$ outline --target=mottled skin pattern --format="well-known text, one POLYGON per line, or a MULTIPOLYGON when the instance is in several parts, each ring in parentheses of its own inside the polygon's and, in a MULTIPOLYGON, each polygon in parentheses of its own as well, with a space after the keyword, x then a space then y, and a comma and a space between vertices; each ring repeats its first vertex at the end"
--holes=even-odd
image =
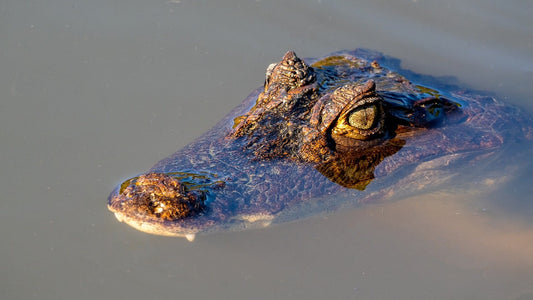
POLYGON ((195 234, 266 226, 272 223, 289 221, 310 215, 404 195, 444 184, 467 167, 486 161, 501 151, 503 145, 532 139, 533 132, 529 116, 490 97, 464 92, 452 87, 438 85, 439 89, 427 87, 435 79, 412 74, 416 83, 381 65, 394 64, 395 60, 369 50, 339 51, 321 58, 301 60, 292 52, 287 52, 281 62, 268 67, 264 86, 254 92, 212 129, 194 142, 158 163, 148 172, 124 182, 109 196, 109 207, 119 219, 142 231, 162 235, 183 236, 192 241, 195 234))

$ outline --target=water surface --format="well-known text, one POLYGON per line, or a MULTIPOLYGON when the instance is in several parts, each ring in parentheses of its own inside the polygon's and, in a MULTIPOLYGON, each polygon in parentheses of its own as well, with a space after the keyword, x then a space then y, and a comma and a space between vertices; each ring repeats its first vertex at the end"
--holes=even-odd
POLYGON ((199 237, 193 244, 181 239, 150 236, 118 223, 106 207, 106 197, 116 184, 151 167, 156 162, 179 149, 210 128, 263 81, 265 68, 291 48, 301 57, 319 56, 339 49, 372 48, 403 60, 403 67, 422 73, 442 76, 452 75, 472 89, 485 90, 533 113, 533 53, 533 5, 528 1, 358 1, 187 1, 50 1, 5 1, 0 4, 0 114, 0 233, 2 238, 0 294, 2 299, 105 299, 118 297, 133 299, 473 299, 533 299, 533 228, 530 179, 533 171, 531 158, 522 159, 519 178, 491 192, 480 190, 457 193, 452 189, 260 230, 199 237))

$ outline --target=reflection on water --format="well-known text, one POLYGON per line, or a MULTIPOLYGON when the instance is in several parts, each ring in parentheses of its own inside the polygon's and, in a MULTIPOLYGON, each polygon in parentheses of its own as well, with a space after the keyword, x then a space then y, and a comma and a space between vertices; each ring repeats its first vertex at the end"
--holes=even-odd
MULTIPOLYGON (((481 191, 457 194, 443 192, 427 194, 377 206, 370 206, 354 212, 343 218, 346 228, 365 226, 379 228, 375 233, 374 239, 385 239, 390 242, 385 245, 374 241, 367 251, 376 251, 389 266, 388 268, 377 267, 372 271, 374 276, 383 279, 388 275, 397 277, 399 281, 408 284, 410 279, 399 279, 404 276, 418 278, 419 282, 431 282, 437 278, 442 280, 439 286, 454 286, 458 290, 469 290, 456 281, 467 280, 466 285, 482 287, 486 293, 484 297, 492 299, 531 299, 533 288, 530 281, 533 262, 531 254, 533 250, 533 229, 530 222, 521 219, 510 220, 508 215, 501 213, 499 205, 487 205, 487 199, 491 195, 481 191), (393 246, 395 255, 379 248, 380 246, 393 246), (443 278, 435 274, 447 270, 454 270, 443 278), (507 291, 500 290, 503 285, 499 280, 508 280, 507 291), (394 261, 398 256, 405 260, 401 263, 394 261), (420 271, 423 277, 416 276, 420 271), (405 269, 397 270, 402 265, 405 269)), ((438 293, 429 295, 439 298, 438 293)), ((345 238, 355 238, 353 234, 345 238)), ((473 295, 481 295, 478 291, 473 295)))
POLYGON ((374 172, 376 167, 387 157, 393 155, 400 150, 406 141, 399 139, 386 140, 382 143, 365 149, 357 148, 342 152, 332 160, 326 162, 317 166, 317 170, 328 179, 343 187, 360 190, 364 190, 367 186, 375 177, 374 172))
POLYGON ((415 235, 424 241, 438 257, 448 264, 454 265, 459 264, 463 267, 472 268, 481 268, 487 265, 494 267, 515 267, 528 269, 533 267, 533 229, 530 223, 523 220, 511 220, 497 211, 497 206, 488 206, 482 199, 487 196, 479 193, 448 194, 444 192, 438 192, 430 195, 424 195, 372 208, 373 214, 380 215, 383 222, 396 230, 415 235), (458 260, 445 252, 450 249, 464 256, 466 260, 458 260), (476 260, 469 260, 468 257, 476 257, 476 260), (436 245, 444 245, 445 247, 436 247, 436 245))

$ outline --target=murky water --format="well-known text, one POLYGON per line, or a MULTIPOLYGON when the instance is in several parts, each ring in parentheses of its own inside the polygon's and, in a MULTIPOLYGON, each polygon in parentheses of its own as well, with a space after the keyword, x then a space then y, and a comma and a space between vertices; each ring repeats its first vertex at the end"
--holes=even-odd
POLYGON ((403 60, 403 67, 431 75, 453 75, 472 88, 489 91, 533 113, 533 85, 533 5, 528 1, 361 1, 357 4, 350 1, 66 1, 3 1, 0 5, 0 202, 1 260, 0 299, 103 299, 114 298, 145 299, 533 299, 533 212, 531 178, 533 171, 531 159, 523 159, 519 178, 491 193, 473 189, 467 192, 444 191, 260 230, 199 237, 193 244, 181 239, 150 236, 118 223, 106 207, 106 197, 118 182, 147 169, 210 128, 264 80, 265 67, 291 48, 301 56, 318 56, 335 50, 361 47, 372 48, 403 60))

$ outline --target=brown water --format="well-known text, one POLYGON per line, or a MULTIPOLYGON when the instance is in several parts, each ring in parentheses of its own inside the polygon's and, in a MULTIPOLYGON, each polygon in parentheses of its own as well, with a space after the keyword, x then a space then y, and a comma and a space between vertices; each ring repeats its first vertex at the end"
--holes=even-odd
POLYGON ((495 93, 507 101, 533 112, 533 18, 532 1, 453 0, 449 1, 320 1, 176 1, 50 1, 1 1, 0 6, 0 248, 0 299, 479 299, 533 299, 533 216, 531 177, 531 159, 522 162, 525 176, 494 192, 472 191, 459 194, 444 191, 255 231, 200 236, 193 244, 183 239, 149 236, 118 223, 106 207, 106 198, 114 186, 122 180, 143 171, 206 131, 264 81, 264 69, 291 48, 303 57, 320 55, 341 49, 361 47, 372 48, 403 60, 403 67, 431 75, 453 75, 470 87, 495 93))

